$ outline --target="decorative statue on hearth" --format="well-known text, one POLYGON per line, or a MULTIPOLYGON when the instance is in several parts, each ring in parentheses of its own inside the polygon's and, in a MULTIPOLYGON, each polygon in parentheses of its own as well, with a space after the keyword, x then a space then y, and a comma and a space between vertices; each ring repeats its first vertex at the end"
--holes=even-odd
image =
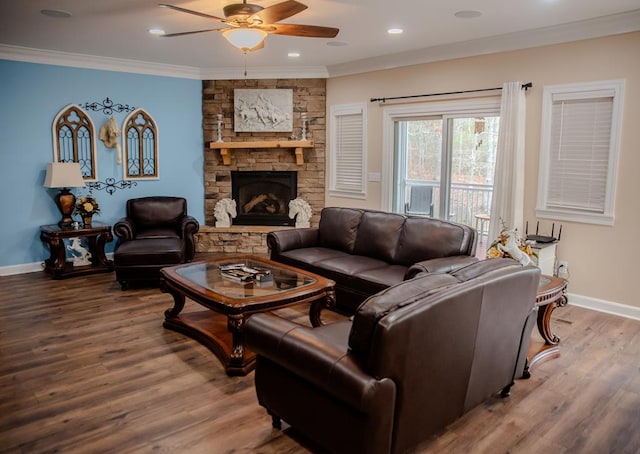
POLYGON ((310 227, 310 219, 312 216, 312 211, 311 207, 308 202, 300 198, 295 199, 290 201, 289 206, 289 218, 291 219, 296 218, 295 227, 300 228, 306 228, 310 227))
POLYGON ((215 227, 231 227, 231 219, 237 217, 236 201, 229 198, 222 198, 216 202, 214 209, 214 215, 216 220, 215 227))
POLYGON ((91 264, 90 259, 92 255, 86 248, 82 246, 80 237, 75 237, 70 239, 71 244, 66 247, 73 253, 73 266, 82 266, 91 264))

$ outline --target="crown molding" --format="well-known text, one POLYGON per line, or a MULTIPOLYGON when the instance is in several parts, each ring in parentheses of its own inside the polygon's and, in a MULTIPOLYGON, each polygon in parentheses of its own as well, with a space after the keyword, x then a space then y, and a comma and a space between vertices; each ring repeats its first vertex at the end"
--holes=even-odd
POLYGON ((447 60, 536 47, 632 32, 640 30, 640 9, 633 11, 586 20, 553 26, 471 40, 431 47, 421 49, 354 61, 347 63, 328 66, 329 77, 335 77, 342 76, 447 60))
POLYGON ((289 79, 328 78, 329 75, 326 67, 322 66, 309 66, 305 67, 264 67, 246 68, 246 76, 244 67, 212 68, 202 70, 201 75, 203 80, 231 80, 254 79, 289 79))
POLYGON ((104 57, 47 50, 0 44, 0 59, 61 66, 161 76, 202 80, 229 80, 244 79, 248 77, 252 79, 291 78, 328 78, 328 72, 325 66, 293 67, 266 67, 248 68, 246 77, 242 67, 217 68, 201 69, 201 68, 104 57))
POLYGON ((55 51, 0 44, 0 58, 10 60, 51 65, 80 68, 161 76, 191 79, 201 79, 201 68, 156 63, 132 60, 55 51))

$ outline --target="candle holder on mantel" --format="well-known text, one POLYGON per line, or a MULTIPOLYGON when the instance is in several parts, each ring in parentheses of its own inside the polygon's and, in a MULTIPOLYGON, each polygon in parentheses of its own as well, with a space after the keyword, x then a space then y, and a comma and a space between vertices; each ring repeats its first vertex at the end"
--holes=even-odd
POLYGON ((222 123, 223 125, 222 118, 222 114, 220 113, 218 114, 217 115, 217 138, 216 142, 223 142, 222 135, 222 123))
POLYGON ((306 141, 307 139, 307 135, 306 137, 307 131, 307 115, 306 113, 302 113, 301 115, 302 123, 301 140, 306 141))

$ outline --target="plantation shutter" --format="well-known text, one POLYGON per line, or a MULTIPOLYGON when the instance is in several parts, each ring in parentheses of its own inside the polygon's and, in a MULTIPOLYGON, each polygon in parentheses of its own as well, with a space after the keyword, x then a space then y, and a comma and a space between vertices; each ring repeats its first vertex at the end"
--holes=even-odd
POLYGON ((332 109, 332 159, 330 184, 330 192, 340 196, 361 197, 365 195, 365 149, 364 126, 364 107, 360 105, 350 105, 348 106, 338 106, 332 109))
POLYGON ((551 208, 565 208, 604 213, 609 169, 611 132, 614 91, 604 91, 596 97, 591 92, 588 99, 582 98, 577 94, 557 94, 553 96, 550 151, 549 182, 547 206, 551 208))

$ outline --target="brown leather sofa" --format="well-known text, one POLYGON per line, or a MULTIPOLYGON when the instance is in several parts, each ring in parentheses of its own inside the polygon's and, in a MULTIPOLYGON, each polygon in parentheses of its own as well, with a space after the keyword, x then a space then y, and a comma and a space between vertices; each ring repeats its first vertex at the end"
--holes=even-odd
POLYGON ((145 282, 157 282, 160 276, 159 272, 161 268, 191 261, 195 252, 195 242, 194 235, 199 229, 199 222, 187 213, 187 200, 180 197, 153 196, 127 200, 126 216, 114 225, 113 230, 118 239, 114 252, 114 265, 116 277, 124 291, 132 281, 145 282))
POLYGON ((273 426, 280 427, 281 419, 331 453, 405 453, 499 391, 506 397, 516 377, 522 376, 530 336, 536 317, 535 299, 540 273, 538 268, 531 266, 523 267, 513 259, 487 259, 449 273, 423 273, 368 298, 357 310, 352 320, 310 329, 271 314, 262 313, 251 316, 245 325, 244 334, 247 346, 257 353, 255 384, 258 400, 273 418, 273 426))
POLYGON ((336 281, 336 309, 352 314, 361 302, 369 296, 411 277, 421 271, 436 272, 448 272, 476 261, 475 252, 477 238, 475 229, 464 225, 421 216, 409 216, 392 213, 360 209, 329 207, 322 210, 319 226, 315 228, 284 230, 268 233, 267 240, 271 259, 316 273, 336 281))

